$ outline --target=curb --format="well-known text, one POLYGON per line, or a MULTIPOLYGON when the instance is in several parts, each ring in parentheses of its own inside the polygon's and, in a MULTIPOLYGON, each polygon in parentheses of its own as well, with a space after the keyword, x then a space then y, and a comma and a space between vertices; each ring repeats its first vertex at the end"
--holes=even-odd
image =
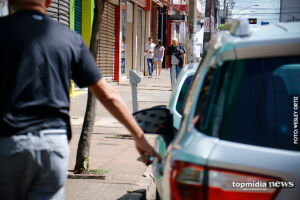
POLYGON ((105 180, 105 176, 101 175, 97 175, 85 174, 68 174, 68 177, 66 178, 71 179, 96 179, 105 180))
POLYGON ((155 200, 156 198, 156 186, 154 182, 154 179, 152 169, 152 165, 148 166, 144 173, 138 181, 137 179, 137 186, 134 186, 132 190, 126 192, 130 194, 142 193, 144 195, 142 195, 138 198, 132 198, 135 200, 155 200))

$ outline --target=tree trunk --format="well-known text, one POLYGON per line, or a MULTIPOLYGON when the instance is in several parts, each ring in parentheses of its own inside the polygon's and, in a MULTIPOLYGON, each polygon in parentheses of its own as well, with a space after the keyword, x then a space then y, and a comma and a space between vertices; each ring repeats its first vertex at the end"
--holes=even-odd
MULTIPOLYGON (((88 92, 88 96, 86 110, 83 125, 80 138, 78 145, 75 168, 74 166, 75 173, 88 173, 89 165, 90 149, 90 145, 92 137, 93 132, 96 113, 95 114, 96 102, 96 98, 92 94, 90 90, 88 92)), ((90 44, 90 50, 96 61, 97 53, 98 45, 100 38, 100 25, 102 20, 102 16, 104 9, 104 4, 107 0, 95 0, 94 16, 92 30, 92 34, 90 44)))
POLYGON ((189 35, 188 52, 188 58, 189 62, 196 62, 195 45, 195 37, 197 25, 197 0, 189 0, 189 14, 188 16, 189 22, 188 26, 189 30, 189 35))

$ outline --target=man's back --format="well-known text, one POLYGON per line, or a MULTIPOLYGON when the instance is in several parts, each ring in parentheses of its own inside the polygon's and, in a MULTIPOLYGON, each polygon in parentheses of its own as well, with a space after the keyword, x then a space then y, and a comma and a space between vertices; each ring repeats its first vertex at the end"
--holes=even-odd
POLYGON ((0 27, 5 27, 0 29, 0 59, 1 63, 0 84, 0 89, 3 94, 0 99, 0 127, 2 131, 0 135, 8 135, 19 132, 27 132, 33 129, 57 128, 66 127, 68 121, 70 80, 72 77, 79 86, 86 86, 97 81, 101 75, 95 72, 96 76, 91 76, 95 66, 94 60, 88 52, 84 43, 79 35, 75 33, 44 15, 34 11, 20 11, 13 15, 0 19, 0 27), (87 74, 85 70, 89 71, 87 74))
MULTIPOLYGON (((0 89, 2 93, 0 100, 0 164, 1 168, 0 175, 0 199, 20 200, 27 199, 60 200, 64 199, 64 186, 68 164, 69 153, 68 142, 66 133, 70 132, 69 125, 69 100, 70 78, 72 78, 78 86, 83 87, 88 86, 90 90, 97 98, 119 121, 123 123, 132 134, 138 150, 141 155, 145 153, 152 156, 159 156, 146 140, 143 133, 119 95, 106 81, 102 79, 96 64, 95 60, 79 35, 74 33, 41 13, 46 13, 46 8, 50 6, 51 0, 40 1, 34 0, 10 0, 10 7, 18 13, 0 19, 0 89)), ((142 161, 146 163, 147 159, 142 161)))

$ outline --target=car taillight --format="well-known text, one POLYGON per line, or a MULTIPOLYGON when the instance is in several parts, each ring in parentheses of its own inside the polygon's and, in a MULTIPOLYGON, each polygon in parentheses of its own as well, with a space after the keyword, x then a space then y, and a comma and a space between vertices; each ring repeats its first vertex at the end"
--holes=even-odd
POLYGON ((278 188, 267 188, 267 181, 278 181, 275 179, 256 175, 226 170, 211 168, 205 168, 201 166, 189 163, 179 161, 175 161, 172 166, 170 177, 171 197, 172 200, 200 200, 205 199, 212 200, 216 200, 220 199, 225 200, 249 200, 251 199, 268 200, 273 198, 277 192, 278 188))
POLYGON ((191 164, 178 161, 175 161, 172 166, 172 168, 170 176, 171 198, 173 200, 198 199, 202 199, 203 195, 203 184, 204 167, 191 164))

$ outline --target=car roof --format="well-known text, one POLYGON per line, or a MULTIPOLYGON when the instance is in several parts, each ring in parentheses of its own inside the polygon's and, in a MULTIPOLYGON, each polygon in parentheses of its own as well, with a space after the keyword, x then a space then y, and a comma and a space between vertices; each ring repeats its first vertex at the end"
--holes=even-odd
POLYGON ((213 50, 217 51, 217 62, 221 63, 228 60, 247 59, 269 57, 294 56, 300 55, 300 22, 293 22, 289 23, 280 23, 272 25, 263 26, 256 29, 250 29, 247 27, 248 30, 244 31, 242 35, 235 35, 233 31, 229 30, 221 31, 215 35, 210 46, 213 50))

